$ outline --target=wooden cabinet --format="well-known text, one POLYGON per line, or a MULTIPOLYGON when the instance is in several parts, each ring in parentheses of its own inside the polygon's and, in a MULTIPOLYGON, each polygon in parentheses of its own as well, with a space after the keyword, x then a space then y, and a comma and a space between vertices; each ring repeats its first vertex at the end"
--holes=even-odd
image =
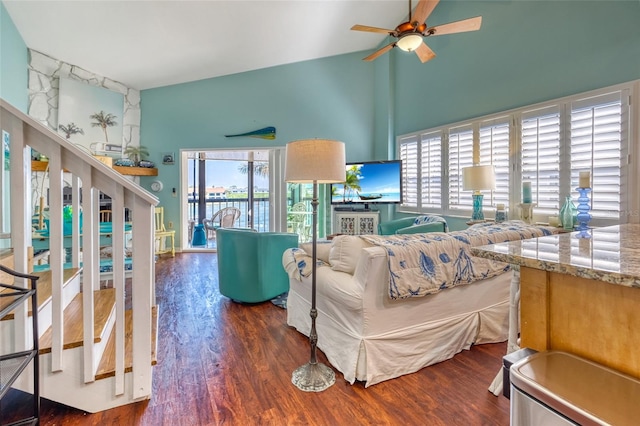
POLYGON ((332 226, 332 233, 336 234, 355 235, 368 235, 377 234, 379 219, 379 211, 356 211, 334 211, 332 226))
POLYGON ((541 351, 557 350, 574 354, 640 379, 640 353, 637 349, 640 343, 640 317, 637 310, 640 305, 640 288, 615 284, 552 271, 545 271, 527 267, 521 267, 520 292, 521 346, 541 351))

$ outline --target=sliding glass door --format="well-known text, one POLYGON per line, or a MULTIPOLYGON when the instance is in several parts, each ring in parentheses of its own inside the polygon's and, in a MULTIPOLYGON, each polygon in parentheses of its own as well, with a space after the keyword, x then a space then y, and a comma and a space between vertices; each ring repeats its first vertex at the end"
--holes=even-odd
MULTIPOLYGON (((233 222, 233 227, 252 228, 259 232, 265 232, 271 229, 270 203, 272 192, 270 184, 269 150, 244 150, 240 151, 212 150, 183 152, 185 169, 183 176, 183 211, 188 225, 186 230, 187 238, 183 238, 183 247, 191 247, 191 238, 196 225, 202 224, 205 219, 211 219, 223 209, 231 208, 239 210, 239 217, 233 222)), ((197 246, 201 248, 215 249, 215 239, 209 234, 206 246, 197 246)))

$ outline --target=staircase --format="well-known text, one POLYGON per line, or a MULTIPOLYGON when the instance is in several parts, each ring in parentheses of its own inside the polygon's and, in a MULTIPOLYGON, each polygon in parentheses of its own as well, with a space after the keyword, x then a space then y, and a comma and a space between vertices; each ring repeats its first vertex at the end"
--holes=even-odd
MULTIPOLYGON (((152 368, 156 361, 157 308, 155 304, 154 231, 154 208, 158 202, 157 198, 120 174, 4 101, 0 99, 0 127, 10 138, 10 171, 0 170, 0 244, 11 249, 0 252, 0 263, 19 271, 32 272, 32 193, 31 148, 49 157, 49 263, 45 271, 32 273, 40 276, 38 283, 38 307, 24 304, 0 320, 0 354, 29 349, 31 334, 31 309, 38 309, 40 356, 40 393, 42 397, 89 412, 96 412, 150 398, 152 390, 152 368), (112 271, 109 275, 110 285, 101 287, 100 272, 99 196, 100 191, 112 198, 112 271), (83 211, 81 234, 79 215, 73 214, 71 235, 65 235, 63 229, 63 181, 71 182, 73 212, 83 211), (125 271, 125 241, 127 236, 131 236, 133 271, 125 271), (125 232, 125 208, 129 212, 132 223, 131 230, 125 232), (2 229, 8 211, 11 219, 9 229, 2 229), (132 278, 125 292, 125 272, 132 278)), ((25 371, 15 387, 31 392, 29 373, 25 371)), ((18 280, 13 285, 27 287, 29 283, 18 280)))

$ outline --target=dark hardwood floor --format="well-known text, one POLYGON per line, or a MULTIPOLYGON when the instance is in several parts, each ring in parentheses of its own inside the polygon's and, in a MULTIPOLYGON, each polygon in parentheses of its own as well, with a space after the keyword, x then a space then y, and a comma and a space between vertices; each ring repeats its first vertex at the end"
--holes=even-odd
MULTIPOLYGON (((486 389, 500 367, 506 344, 481 345, 463 352, 452 359, 411 374, 366 388, 363 383, 347 384, 338 371, 336 384, 320 394, 299 391, 290 381, 292 371, 309 360, 308 339, 286 325, 286 311, 268 302, 255 305, 242 305, 234 303, 219 294, 217 287, 217 259, 214 254, 190 253, 162 259, 157 263, 157 295, 159 306, 158 364, 154 369, 153 395, 150 400, 94 414, 90 414, 43 399, 41 424, 46 425, 398 425, 509 425, 509 400, 494 396, 486 389)), ((11 390, 0 408, 6 414, 25 404, 28 399, 20 392, 11 390)), ((319 361, 326 362, 324 355, 319 352, 319 361)))

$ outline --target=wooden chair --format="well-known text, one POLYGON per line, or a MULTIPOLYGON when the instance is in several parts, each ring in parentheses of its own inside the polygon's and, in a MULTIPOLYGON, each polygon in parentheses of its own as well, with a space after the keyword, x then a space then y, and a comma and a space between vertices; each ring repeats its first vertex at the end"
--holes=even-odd
POLYGON ((216 212, 210 219, 203 219, 202 222, 207 233, 208 240, 216 237, 216 229, 223 228, 233 228, 241 215, 241 210, 235 207, 225 207, 216 212))
POLYGON ((155 207, 155 254, 159 255, 167 253, 171 253, 172 257, 175 257, 175 230, 166 230, 164 223, 164 207, 155 207), (169 239, 170 244, 167 244, 167 239, 169 239))
POLYGON ((100 222, 112 222, 112 211, 110 210, 100 210, 100 222))

